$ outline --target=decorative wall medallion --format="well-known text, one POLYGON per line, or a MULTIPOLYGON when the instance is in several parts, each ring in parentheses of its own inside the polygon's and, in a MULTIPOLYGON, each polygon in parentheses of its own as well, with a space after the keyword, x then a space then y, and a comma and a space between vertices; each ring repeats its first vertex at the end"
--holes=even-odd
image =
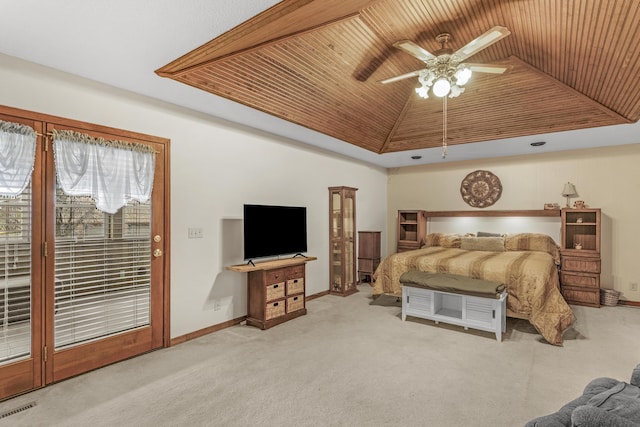
POLYGON ((468 174, 463 180, 461 184, 460 190, 463 200, 469 205, 473 207, 482 208, 488 207, 492 205, 500 198, 502 190, 501 182, 497 176, 490 172, 485 170, 477 170, 468 174))

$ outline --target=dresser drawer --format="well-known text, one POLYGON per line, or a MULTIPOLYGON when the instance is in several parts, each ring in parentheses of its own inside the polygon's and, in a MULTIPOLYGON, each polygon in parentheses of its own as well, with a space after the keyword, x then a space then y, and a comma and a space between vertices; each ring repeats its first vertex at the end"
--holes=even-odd
POLYGON ((598 289, 600 285, 600 279, 599 275, 590 274, 584 273, 585 274, 577 273, 573 272, 561 271, 561 283, 563 286, 582 287, 589 288, 598 289))
POLYGON ((271 301, 285 297, 285 281, 281 282, 275 283, 266 286, 266 301, 271 301))
POLYGON ((599 306, 600 302, 600 294, 598 290, 585 290, 573 288, 563 288, 562 291, 563 296, 568 303, 583 304, 593 306, 599 306))
POLYGON ((598 258, 565 257, 564 257, 562 257, 562 270, 582 272, 589 273, 601 273, 601 260, 598 258))
POLYGON ((370 259, 358 258, 358 270, 360 271, 371 272, 375 272, 380 262, 379 258, 374 259, 370 259))
POLYGON ((298 295, 287 298, 287 303, 286 312, 289 313, 299 310, 303 309, 305 305, 304 296, 304 295, 300 294, 302 295, 298 295))
POLYGON ((286 269, 276 269, 272 270, 266 271, 265 275, 266 283, 267 285, 281 282, 286 281, 286 269))
POLYGON ((265 316, 265 320, 269 320, 275 318, 285 315, 286 311, 285 304, 285 300, 279 300, 266 304, 265 316))
POLYGON ((287 295, 302 293, 304 292, 304 278, 301 277, 293 279, 287 280, 286 284, 287 288, 287 295))

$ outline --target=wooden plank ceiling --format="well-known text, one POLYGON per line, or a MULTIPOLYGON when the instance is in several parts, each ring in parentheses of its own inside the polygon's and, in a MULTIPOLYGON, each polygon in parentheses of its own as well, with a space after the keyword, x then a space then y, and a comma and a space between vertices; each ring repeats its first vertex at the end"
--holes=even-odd
POLYGON ((452 34, 449 47, 456 50, 494 26, 501 25, 511 30, 511 35, 471 57, 469 62, 509 64, 513 67, 509 73, 501 75, 475 73, 461 96, 447 100, 448 145, 636 122, 640 115, 640 0, 368 0, 285 0, 270 9, 156 71, 160 75, 249 106, 377 153, 393 152, 442 146, 443 133, 443 101, 439 98, 421 99, 415 93, 417 77, 383 85, 380 80, 423 68, 423 62, 391 46, 398 40, 409 39, 433 53, 440 48, 434 37, 444 32, 452 34))

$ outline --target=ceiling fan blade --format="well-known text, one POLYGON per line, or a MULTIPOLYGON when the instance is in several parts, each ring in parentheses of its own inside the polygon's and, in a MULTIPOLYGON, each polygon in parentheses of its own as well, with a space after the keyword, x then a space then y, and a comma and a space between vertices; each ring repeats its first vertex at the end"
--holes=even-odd
POLYGON ((423 70, 417 70, 412 72, 385 79, 380 81, 380 83, 385 84, 391 83, 413 77, 417 77, 420 73, 423 70))
POLYGON ((432 59, 436 59, 436 56, 409 40, 402 40, 393 44, 393 46, 406 52, 420 60, 426 62, 432 59))
POLYGON ((461 61, 475 54, 512 33, 507 28, 502 26, 495 26, 475 39, 468 43, 453 54, 459 61, 461 61))
POLYGON ((512 65, 501 65, 485 64, 465 63, 466 67, 470 68, 472 72, 488 73, 495 74, 502 74, 509 71, 513 68, 512 65))

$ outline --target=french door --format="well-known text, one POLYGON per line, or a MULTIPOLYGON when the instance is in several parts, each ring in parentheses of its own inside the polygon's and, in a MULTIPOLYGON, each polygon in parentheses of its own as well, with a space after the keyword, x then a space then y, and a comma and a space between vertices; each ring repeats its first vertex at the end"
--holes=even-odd
MULTIPOLYGON (((6 326, 0 349, 0 399, 54 382, 161 347, 168 344, 168 284, 165 278, 168 270, 165 189, 167 178, 165 172, 167 140, 47 116, 42 120, 27 121, 40 135, 31 185, 21 198, 23 217, 22 245, 6 245, 3 256, 5 283, 18 284, 11 272, 20 271, 23 281, 28 264, 30 285, 27 296, 23 287, 7 286, 4 315, 6 326), (69 196, 60 188, 56 173, 55 151, 50 136, 54 130, 78 132, 89 137, 152 146, 155 153, 155 169, 151 199, 144 203, 130 201, 113 215, 97 210, 94 200, 88 196, 69 196), (15 347, 17 342, 22 342, 22 349, 3 358, 2 351, 15 347), (27 246, 30 250, 28 263, 25 256, 27 246)), ((6 214, 4 229, 9 229, 14 218, 6 214)), ((0 120, 17 120, 0 115, 0 120)), ((0 215, 0 234, 4 228, 0 215)))
MULTIPOLYGON (((42 154, 42 137, 36 139, 35 164, 30 182, 22 193, 14 198, 0 198, 0 304, 2 308, 0 318, 0 399, 40 386, 42 382, 42 346, 44 329, 42 323, 42 299, 43 271, 40 243, 43 239, 43 223, 40 218, 42 210, 42 163, 44 158, 42 154)), ((42 123, 22 117, 3 114, 0 110, 0 120, 29 126, 39 133, 43 132, 42 123)))

